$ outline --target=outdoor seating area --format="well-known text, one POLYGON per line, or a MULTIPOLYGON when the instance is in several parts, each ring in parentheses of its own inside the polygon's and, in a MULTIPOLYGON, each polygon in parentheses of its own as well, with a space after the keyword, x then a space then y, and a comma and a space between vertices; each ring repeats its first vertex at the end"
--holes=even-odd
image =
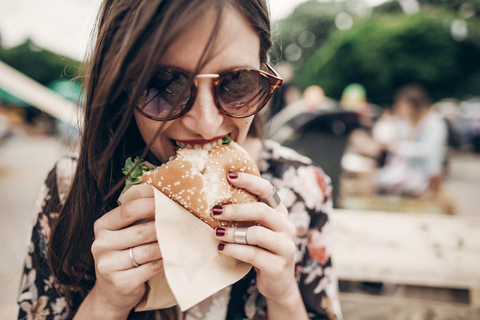
POLYGON ((307 0, 45 1, 26 0, 0 3, 0 319, 50 320, 77 319, 247 320, 306 319, 351 320, 480 320, 480 0, 307 0))

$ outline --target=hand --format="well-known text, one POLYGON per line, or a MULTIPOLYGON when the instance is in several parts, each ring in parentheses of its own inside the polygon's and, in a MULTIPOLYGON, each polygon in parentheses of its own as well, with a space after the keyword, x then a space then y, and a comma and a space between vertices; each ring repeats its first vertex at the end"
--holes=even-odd
MULTIPOLYGON (((221 253, 253 265, 257 273, 257 286, 260 292, 267 298, 280 303, 289 300, 291 295, 298 293, 298 288, 295 278, 294 268, 295 264, 294 255, 296 250, 294 242, 295 228, 288 219, 288 212, 283 203, 274 209, 261 202, 244 204, 232 204, 214 208, 213 213, 215 219, 235 221, 254 221, 260 225, 248 227, 246 239, 249 245, 235 244, 234 238, 235 228, 217 228, 215 232, 217 239, 224 241, 218 246, 221 253)), ((229 180, 232 185, 247 190, 261 198, 266 198, 272 193, 273 187, 268 181, 259 177, 244 173, 238 173, 238 177, 234 179, 235 173, 229 173, 229 180)))
POLYGON ((158 245, 154 220, 155 210, 154 198, 144 198, 128 202, 110 211, 96 221, 94 225, 95 239, 91 248, 95 262, 96 282, 93 290, 97 298, 101 300, 101 305, 119 315, 128 314, 131 310, 143 297, 146 289, 145 282, 155 275, 163 270, 162 256, 158 245), (132 246, 134 259, 139 266, 135 268, 130 258, 129 250, 132 246))

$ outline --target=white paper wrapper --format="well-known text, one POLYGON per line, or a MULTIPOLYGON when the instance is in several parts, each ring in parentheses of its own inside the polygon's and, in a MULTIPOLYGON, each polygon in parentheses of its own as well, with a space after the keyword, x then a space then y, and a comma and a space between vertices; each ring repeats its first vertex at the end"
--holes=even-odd
POLYGON ((145 297, 136 307, 135 311, 142 311, 167 308, 178 304, 182 312, 188 309, 222 289, 236 282, 245 276, 251 270, 251 265, 218 253, 217 247, 220 242, 215 238, 213 229, 205 223, 200 220, 187 210, 150 185, 134 185, 117 200, 121 204, 136 199, 150 197, 155 197, 155 221, 157 236, 162 254, 164 266, 164 273, 159 274, 148 281, 149 289, 145 297))

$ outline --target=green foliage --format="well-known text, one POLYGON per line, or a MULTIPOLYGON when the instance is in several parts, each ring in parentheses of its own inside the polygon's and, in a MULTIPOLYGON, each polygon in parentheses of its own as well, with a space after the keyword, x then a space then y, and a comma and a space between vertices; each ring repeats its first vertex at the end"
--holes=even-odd
POLYGON ((450 33, 450 24, 446 16, 438 12, 427 16, 423 14, 407 15, 384 15, 358 21, 350 30, 334 32, 326 43, 309 58, 301 70, 296 73, 296 82, 303 88, 313 84, 320 85, 330 97, 339 98, 344 88, 351 83, 361 83, 366 87, 369 100, 379 104, 389 104, 394 92, 398 87, 407 83, 416 82, 423 84, 435 100, 447 97, 461 98, 471 94, 480 94, 480 44, 471 39, 456 43, 450 33))
POLYGON ((422 7, 434 7, 456 12, 460 12, 466 9, 472 12, 473 16, 480 17, 480 0, 440 0, 442 1, 436 0, 418 0, 418 1, 422 7))
POLYGON ((387 1, 375 7, 374 8, 372 13, 375 14, 395 14, 402 13, 403 11, 398 1, 387 1))
POLYGON ((0 60, 11 66, 42 84, 46 85, 51 82, 60 78, 73 78, 77 75, 81 65, 80 62, 76 61, 41 48, 35 45, 31 40, 27 40, 26 42, 16 47, 10 48, 4 48, 0 46, 0 60))
MULTIPOLYGON (((273 61, 285 59, 285 49, 291 44, 297 45, 301 48, 303 57, 308 57, 314 53, 325 42, 329 35, 335 28, 335 16, 344 9, 345 5, 337 3, 321 3, 315 0, 311 0, 301 4, 287 18, 275 23, 273 28, 275 39, 273 49, 271 52, 271 57, 273 61), (313 45, 309 47, 303 47, 299 42, 299 36, 306 30, 312 32, 315 36, 313 45)), ((304 59, 302 58, 294 62, 295 65, 303 65, 304 59)))

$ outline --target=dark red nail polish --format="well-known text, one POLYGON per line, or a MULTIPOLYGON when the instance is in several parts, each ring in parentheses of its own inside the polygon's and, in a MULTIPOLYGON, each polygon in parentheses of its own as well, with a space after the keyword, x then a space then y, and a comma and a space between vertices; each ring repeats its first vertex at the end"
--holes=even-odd
POLYGON ((220 227, 219 227, 215 229, 216 236, 222 237, 225 236, 226 232, 226 230, 224 228, 220 227))
POLYGON ((214 206, 212 210, 213 215, 219 215, 223 213, 223 208, 220 206, 214 206))
POLYGON ((223 250, 225 246, 225 244, 221 243, 218 245, 218 250, 220 251, 224 251, 223 250))
POLYGON ((239 176, 240 175, 236 172, 229 172, 228 175, 230 179, 237 179, 239 176))

